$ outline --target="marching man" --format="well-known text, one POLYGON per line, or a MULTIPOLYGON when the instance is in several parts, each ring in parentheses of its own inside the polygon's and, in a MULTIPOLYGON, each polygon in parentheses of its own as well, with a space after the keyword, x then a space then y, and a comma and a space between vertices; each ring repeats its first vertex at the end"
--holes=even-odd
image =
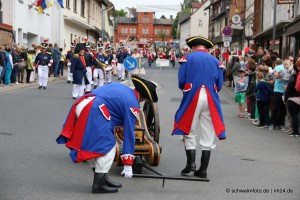
POLYGON ((147 99, 153 102, 157 102, 156 86, 152 82, 136 77, 131 78, 136 89, 133 89, 120 83, 114 82, 105 85, 96 89, 77 100, 73 105, 64 124, 63 129, 60 135, 56 140, 58 144, 64 144, 71 150, 70 155, 71 159, 75 163, 81 162, 89 160, 94 172, 94 179, 92 189, 92 193, 113 193, 118 192, 118 188, 120 188, 122 184, 112 181, 107 175, 115 158, 116 148, 116 141, 114 131, 114 126, 123 126, 124 130, 123 149, 121 159, 125 169, 121 173, 126 178, 132 178, 132 168, 134 157, 135 138, 134 131, 135 125, 139 116, 139 102, 143 101, 147 99))
POLYGON ((98 47, 98 52, 95 56, 95 58, 93 62, 96 69, 95 69, 93 74, 94 80, 94 88, 96 88, 100 86, 104 85, 104 69, 102 69, 106 66, 105 63, 105 59, 104 55, 102 51, 103 51, 103 47, 102 40, 103 39, 99 38, 98 47))
POLYGON ((71 42, 71 50, 67 52, 66 60, 67 64, 67 83, 71 83, 73 80, 73 74, 71 72, 71 61, 74 56, 74 52, 76 44, 76 40, 73 40, 72 44, 71 42))
POLYGON ((186 44, 192 49, 192 53, 182 57, 180 60, 181 65, 178 74, 179 89, 183 91, 183 98, 179 108, 176 113, 173 132, 172 135, 183 135, 183 138, 187 159, 186 167, 180 172, 183 174, 188 174, 192 171, 194 171, 194 175, 203 178, 207 178, 207 169, 210 157, 211 150, 215 148, 214 139, 215 135, 221 140, 226 138, 225 129, 218 92, 221 90, 223 82, 223 70, 219 67, 221 62, 208 53, 208 49, 213 47, 214 44, 208 39, 200 36, 197 36, 186 39, 186 44), (201 163, 200 167, 197 171, 195 163, 197 141, 196 139, 197 135, 201 139, 197 140, 202 148, 201 163))
POLYGON ((118 52, 116 56, 117 57, 118 75, 118 80, 120 80, 124 81, 125 79, 125 68, 123 63, 126 57, 129 56, 129 55, 123 43, 121 42, 120 41, 121 47, 121 48, 118 52))
POLYGON ((46 89, 48 81, 49 66, 50 67, 51 67, 53 62, 51 55, 46 52, 46 49, 48 45, 46 40, 45 39, 43 43, 41 43, 41 53, 38 54, 35 59, 34 64, 35 67, 38 66, 38 77, 39 85, 38 89, 42 89, 40 88, 46 89))
POLYGON ((86 93, 91 91, 92 87, 93 86, 91 86, 93 82, 92 79, 92 71, 93 59, 92 61, 93 56, 92 52, 90 50, 90 42, 89 44, 88 39, 85 35, 84 40, 84 42, 86 46, 86 52, 85 56, 86 60, 86 76, 88 80, 89 83, 86 86, 85 91, 86 93))
POLYGON ((78 43, 75 48, 74 55, 74 56, 71 61, 71 64, 70 69, 71 67, 71 72, 73 75, 73 89, 72 93, 73 99, 76 99, 84 94, 84 91, 85 85, 89 84, 89 82, 86 76, 87 68, 87 61, 85 57, 86 45, 85 43, 78 43))
POLYGON ((112 61, 114 58, 111 52, 111 46, 109 42, 107 42, 105 46, 105 51, 104 58, 105 62, 104 63, 108 66, 105 69, 105 82, 108 83, 112 82, 112 69, 113 69, 112 65, 112 61))

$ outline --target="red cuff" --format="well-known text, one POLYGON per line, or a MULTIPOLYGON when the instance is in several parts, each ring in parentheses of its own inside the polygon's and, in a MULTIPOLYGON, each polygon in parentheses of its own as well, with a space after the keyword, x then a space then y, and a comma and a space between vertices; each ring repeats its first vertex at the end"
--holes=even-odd
POLYGON ((125 165, 131 165, 132 166, 133 165, 134 157, 135 156, 128 154, 123 155, 121 156, 122 164, 125 165))
POLYGON ((191 90, 192 86, 192 83, 187 83, 189 84, 185 84, 184 87, 183 92, 187 92, 187 91, 191 90))

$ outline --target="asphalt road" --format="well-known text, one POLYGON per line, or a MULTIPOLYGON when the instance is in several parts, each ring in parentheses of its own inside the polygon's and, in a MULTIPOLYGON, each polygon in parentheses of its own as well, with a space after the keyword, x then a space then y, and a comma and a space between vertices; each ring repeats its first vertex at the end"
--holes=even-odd
MULTIPOLYGON (((55 140, 58 135, 70 107, 74 101, 71 96, 72 86, 64 81, 57 81, 49 84, 47 90, 39 90, 35 88, 27 88, 0 95, 0 196, 1 200, 79 199, 129 199, 133 200, 148 199, 179 199, 233 199, 300 200, 300 139, 288 137, 284 132, 253 128, 251 123, 245 119, 236 118, 237 106, 232 99, 232 90, 225 87, 220 93, 227 132, 227 141, 216 141, 217 147, 212 153, 208 173, 209 182, 196 182, 167 180, 163 189, 162 181, 155 179, 141 179, 137 178, 125 179, 119 175, 123 168, 113 166, 109 174, 113 179, 122 183, 123 187, 116 194, 92 194, 91 189, 93 178, 93 174, 87 163, 73 164, 69 158, 69 150, 62 145, 57 145, 55 140)), ((160 141, 162 148, 161 164, 155 169, 164 172, 170 176, 179 176, 180 171, 185 165, 185 154, 182 142, 178 136, 171 136, 174 114, 179 105, 182 94, 177 87, 177 77, 178 65, 174 68, 146 68, 147 78, 158 83, 159 110, 161 130, 160 141)), ((201 149, 197 149, 197 168, 200 162, 201 149)), ((143 171, 148 174, 152 172, 143 171)))

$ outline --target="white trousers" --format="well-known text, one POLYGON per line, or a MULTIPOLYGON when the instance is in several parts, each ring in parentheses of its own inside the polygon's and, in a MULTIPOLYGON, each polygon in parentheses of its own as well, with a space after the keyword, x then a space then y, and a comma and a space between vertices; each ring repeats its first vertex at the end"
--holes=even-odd
POLYGON ((124 63, 117 63, 118 69, 118 78, 122 78, 120 79, 125 80, 125 68, 123 64, 124 63))
POLYGON ((67 80, 72 82, 73 80, 73 74, 71 72, 71 67, 70 69, 71 63, 68 63, 67 66, 67 80))
POLYGON ((105 75, 106 73, 105 78, 106 81, 104 82, 108 83, 112 82, 112 71, 110 70, 108 71, 106 71, 105 75))
POLYGON ((201 89, 193 119, 190 134, 188 135, 183 136, 186 151, 187 150, 192 149, 196 149, 196 136, 200 136, 199 143, 202 148, 202 150, 211 150, 215 148, 214 140, 215 134, 210 112, 208 105, 207 94, 205 89, 204 86, 201 89))
POLYGON ((86 76, 89 82, 89 84, 87 84, 85 89, 87 90, 85 91, 91 91, 91 85, 93 84, 92 77, 92 71, 91 67, 86 67, 87 73, 86 71, 86 76))
POLYGON ((29 81, 32 82, 36 80, 36 70, 34 67, 32 72, 31 70, 30 79, 29 81))
POLYGON ((43 86, 46 87, 48 82, 48 77, 49 69, 47 65, 39 65, 38 68, 38 76, 39 86, 43 86))
POLYGON ((81 85, 77 84, 73 84, 72 96, 75 98, 77 98, 83 95, 84 93, 84 89, 85 87, 84 82, 84 78, 83 76, 82 83, 81 85))
POLYGON ((93 74, 94 80, 94 86, 103 86, 104 84, 104 74, 102 69, 100 68, 99 70, 98 68, 94 70, 93 74), (98 81, 95 82, 95 80, 96 80, 98 81))
MULTIPOLYGON (((89 162, 92 168, 95 168, 95 172, 98 173, 108 173, 108 172, 111 167, 112 163, 113 163, 116 151, 116 144, 106 155, 89 160, 89 162)), ((89 98, 85 99, 79 103, 76 107, 76 117, 78 118, 80 114, 83 109, 91 100, 95 98, 96 97, 87 97, 89 98)))

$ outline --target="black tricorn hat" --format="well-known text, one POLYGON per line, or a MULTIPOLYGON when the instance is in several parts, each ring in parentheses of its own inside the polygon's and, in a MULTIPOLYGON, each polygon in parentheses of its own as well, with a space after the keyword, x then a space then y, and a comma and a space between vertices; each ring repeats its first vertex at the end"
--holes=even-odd
POLYGON ((158 100, 157 94, 156 91, 156 85, 150 81, 143 79, 137 76, 132 76, 132 81, 134 85, 136 90, 143 96, 147 99, 152 102, 157 102, 158 100))
POLYGON ((85 43, 77 43, 75 47, 74 53, 77 54, 82 50, 86 50, 85 51, 87 50, 85 43))
POLYGON ((214 43, 208 39, 204 37, 200 36, 193 36, 195 37, 191 37, 187 39, 186 40, 186 44, 191 48, 193 47, 191 46, 199 45, 203 45, 208 49, 213 47, 214 45, 214 43))

